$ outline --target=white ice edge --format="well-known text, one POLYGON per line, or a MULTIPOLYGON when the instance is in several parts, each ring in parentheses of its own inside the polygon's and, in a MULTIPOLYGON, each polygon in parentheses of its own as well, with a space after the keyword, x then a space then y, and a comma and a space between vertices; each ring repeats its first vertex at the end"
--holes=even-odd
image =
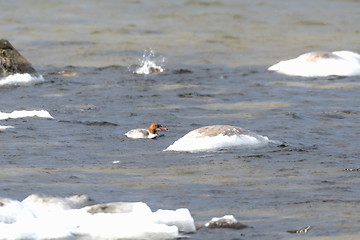
POLYGON ((18 73, 5 77, 0 79, 0 87, 2 86, 21 85, 25 85, 31 83, 43 82, 44 80, 43 76, 41 75, 37 76, 33 76, 27 73, 22 74, 18 73))
POLYGON ((0 120, 11 119, 21 118, 30 117, 35 117, 47 119, 53 119, 53 118, 48 111, 44 110, 15 110, 14 112, 8 113, 0 112, 0 120))

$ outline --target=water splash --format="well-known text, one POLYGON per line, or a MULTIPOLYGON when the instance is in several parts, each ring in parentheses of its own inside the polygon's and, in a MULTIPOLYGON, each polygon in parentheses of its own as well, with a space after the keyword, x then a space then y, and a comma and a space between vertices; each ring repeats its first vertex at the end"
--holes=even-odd
POLYGON ((154 51, 150 49, 149 51, 147 50, 145 50, 143 55, 141 60, 140 58, 139 61, 140 62, 139 66, 134 72, 134 73, 139 74, 148 74, 164 72, 165 69, 160 65, 165 62, 165 58, 160 56, 161 57, 156 57, 154 51))

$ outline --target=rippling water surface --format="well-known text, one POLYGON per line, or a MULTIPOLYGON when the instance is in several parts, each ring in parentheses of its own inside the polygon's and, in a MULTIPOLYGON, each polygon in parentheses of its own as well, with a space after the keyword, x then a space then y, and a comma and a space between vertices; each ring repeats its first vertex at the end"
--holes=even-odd
POLYGON ((241 230, 223 229, 202 229, 191 235, 189 239, 290 239, 294 238, 319 239, 357 239, 360 235, 359 219, 360 188, 359 155, 359 77, 330 78, 311 78, 289 77, 268 72, 267 68, 274 63, 312 50, 358 50, 359 28, 359 1, 160 1, 7 1, 1 3, 1 37, 9 40, 34 66, 45 80, 37 83, 0 85, 1 112, 11 112, 15 110, 47 110, 55 119, 27 118, 1 120, 0 125, 11 125, 15 128, 0 131, 1 167, 0 196, 21 200, 33 193, 64 197, 76 194, 85 194, 99 202, 128 201, 144 201, 153 209, 167 209, 188 208, 197 223, 203 223, 215 216, 232 214, 241 222, 252 227, 241 230), (192 129, 211 124, 226 124, 239 126, 283 143, 258 149, 241 149, 203 153, 162 152, 165 148, 192 129), (148 126, 152 122, 158 122, 169 128, 164 137, 154 140, 128 140, 123 134, 130 129, 148 126), (154 50, 153 60, 165 68, 164 72, 145 75, 133 73, 141 62, 144 51, 154 50), (303 228, 311 226, 307 233, 289 233, 303 228))

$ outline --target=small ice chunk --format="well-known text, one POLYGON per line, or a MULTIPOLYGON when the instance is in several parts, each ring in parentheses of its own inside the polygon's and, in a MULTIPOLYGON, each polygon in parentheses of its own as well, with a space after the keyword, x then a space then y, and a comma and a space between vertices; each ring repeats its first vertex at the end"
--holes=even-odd
POLYGON ((163 223, 170 226, 174 226, 178 227, 179 231, 184 232, 195 232, 196 228, 192 217, 189 210, 185 208, 181 208, 174 211, 172 210, 164 210, 160 209, 154 213, 154 217, 157 218, 156 222, 161 223, 163 223))

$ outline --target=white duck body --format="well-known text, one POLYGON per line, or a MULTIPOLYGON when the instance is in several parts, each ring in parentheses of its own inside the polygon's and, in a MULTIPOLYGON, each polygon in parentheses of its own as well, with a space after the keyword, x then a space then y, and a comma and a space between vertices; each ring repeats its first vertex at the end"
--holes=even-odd
POLYGON ((293 76, 314 77, 337 76, 351 76, 360 75, 360 55, 357 53, 349 51, 336 51, 334 52, 311 52, 303 54, 296 58, 288 60, 282 61, 268 68, 269 71, 274 71, 279 73, 288 75, 293 76))
POLYGON ((127 136, 127 137, 135 139, 148 138, 155 138, 159 135, 150 133, 147 129, 133 129, 124 134, 127 136))
POLYGON ((161 126, 161 125, 156 123, 152 123, 149 127, 148 129, 133 129, 124 134, 126 136, 130 138, 137 139, 145 138, 154 139, 154 138, 162 136, 156 132, 159 130, 167 130, 166 128, 161 126))
POLYGON ((211 151, 236 147, 258 147, 265 146, 269 142, 268 138, 251 132, 242 128, 228 125, 214 125, 210 126, 207 126, 196 129, 188 133, 181 138, 176 141, 166 149, 163 151, 185 151, 192 152, 207 151, 211 151))

